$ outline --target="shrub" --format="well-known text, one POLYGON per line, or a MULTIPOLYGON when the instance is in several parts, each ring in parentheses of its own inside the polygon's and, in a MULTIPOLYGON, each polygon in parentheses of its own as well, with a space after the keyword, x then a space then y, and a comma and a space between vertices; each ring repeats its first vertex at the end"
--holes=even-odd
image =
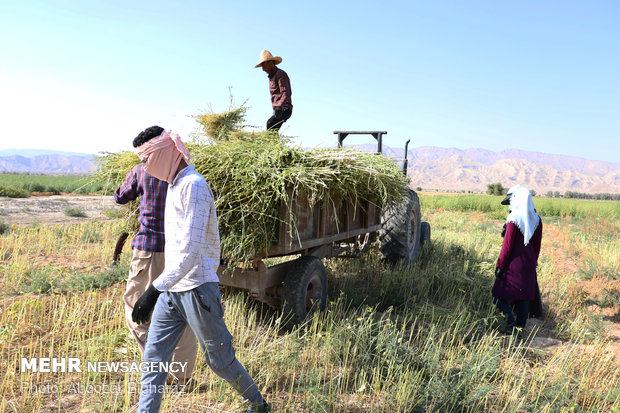
POLYGON ((64 210, 64 214, 71 217, 85 217, 87 216, 85 212, 82 209, 78 208, 68 208, 64 210))
POLYGON ((113 219, 118 219, 123 218, 124 214, 123 210, 119 208, 108 208, 101 210, 101 213, 107 217, 113 219))
POLYGON ((74 273, 60 284, 60 289, 67 291, 75 290, 82 291, 86 290, 107 288, 126 279, 128 270, 128 266, 124 265, 114 266, 98 273, 92 274, 74 273))
POLYGON ((11 185, 3 186, 5 185, 0 185, 0 196, 12 198, 25 198, 30 196, 30 192, 24 189, 20 188, 11 185))
POLYGON ((487 194, 490 195, 505 195, 505 189, 501 183, 494 183, 492 184, 487 184, 487 194))
POLYGON ((54 288, 55 280, 54 271, 51 266, 45 266, 31 271, 27 273, 27 277, 28 281, 22 283, 19 288, 21 293, 26 293, 30 292, 39 294, 51 292, 54 288))
POLYGON ((46 186, 40 183, 33 183, 29 185, 28 190, 32 192, 45 192, 46 186))
POLYGON ((5 223, 4 222, 0 220, 0 235, 1 235, 9 231, 10 227, 10 225, 5 223))

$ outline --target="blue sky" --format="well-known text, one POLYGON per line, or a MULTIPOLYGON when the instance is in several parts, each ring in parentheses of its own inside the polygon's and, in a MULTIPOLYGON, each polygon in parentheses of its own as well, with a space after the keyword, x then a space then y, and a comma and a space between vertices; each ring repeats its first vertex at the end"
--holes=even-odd
MULTIPOLYGON (((129 149, 134 135, 154 123, 187 135, 196 127, 190 116, 207 110, 222 111, 228 107, 230 86, 235 103, 249 106, 247 123, 262 128, 271 113, 267 79, 262 70, 253 68, 263 48, 284 58, 280 67, 289 73, 292 82, 294 114, 282 130, 304 146, 334 145, 334 130, 387 130, 386 145, 399 147, 409 138, 413 147, 428 145, 464 148, 479 147, 496 151, 511 148, 584 157, 597 160, 620 161, 620 2, 614 1, 371 1, 260 2, 156 1, 5 1, 0 2, 0 114, 3 133, 0 148, 41 148, 94 153, 99 151, 129 149)), ((372 138, 358 138, 353 143, 370 142, 372 138)))

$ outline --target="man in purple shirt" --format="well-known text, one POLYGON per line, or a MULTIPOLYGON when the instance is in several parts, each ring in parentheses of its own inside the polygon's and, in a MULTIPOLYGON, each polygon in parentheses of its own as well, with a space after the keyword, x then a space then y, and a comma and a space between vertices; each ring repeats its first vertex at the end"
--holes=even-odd
MULTIPOLYGON (((152 176, 144 171, 144 163, 139 163, 127 173, 124 183, 114 192, 114 201, 119 204, 124 204, 139 198, 139 230, 132 241, 131 246, 133 251, 125 293, 123 297, 126 322, 142 353, 145 347, 149 324, 137 324, 132 319, 132 312, 135 304, 138 299, 164 270, 164 213, 168 183, 152 176)), ((197 344, 196 339, 191 330, 187 327, 175 350, 172 361, 176 361, 183 367, 182 371, 172 373, 180 386, 185 385, 190 377, 195 364, 197 344)), ((139 134, 132 142, 135 148, 145 141, 160 135, 164 129, 158 126, 152 126, 139 134)))
POLYGON ((282 62, 282 58, 278 56, 274 57, 269 51, 263 50, 260 55, 259 62, 255 67, 262 67, 262 70, 267 73, 269 80, 269 86, 273 111, 273 115, 267 120, 267 129, 279 130, 283 123, 287 121, 291 116, 293 107, 291 97, 292 93, 289 78, 285 71, 275 66, 282 62))

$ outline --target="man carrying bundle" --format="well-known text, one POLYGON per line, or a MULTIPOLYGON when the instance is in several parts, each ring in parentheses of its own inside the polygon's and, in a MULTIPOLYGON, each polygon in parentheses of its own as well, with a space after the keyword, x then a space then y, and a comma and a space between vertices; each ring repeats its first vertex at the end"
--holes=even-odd
POLYGON ((293 107, 291 97, 292 93, 289 78, 286 72, 276 67, 276 65, 282 62, 282 58, 278 56, 274 57, 269 51, 263 50, 260 55, 259 61, 255 68, 262 67, 262 70, 267 73, 269 80, 269 86, 273 111, 273 115, 268 120, 266 125, 267 129, 279 130, 283 123, 287 121, 291 116, 293 107))
MULTIPOLYGON (((123 183, 114 193, 114 201, 119 204, 125 204, 139 197, 139 230, 133 240, 131 245, 133 252, 125 292, 123 296, 126 322, 139 347, 140 353, 144 352, 149 327, 148 323, 138 324, 132 320, 132 312, 136 301, 147 289, 151 284, 164 270, 164 210, 168 183, 160 180, 145 172, 143 163, 136 166, 127 174, 123 183)), ((172 361, 181 363, 185 368, 181 371, 172 373, 178 386, 185 386, 190 378, 194 368, 196 357, 196 339, 190 328, 186 328, 172 356, 172 361)), ((153 126, 140 133, 132 142, 135 148, 153 137, 159 136, 164 130, 158 126, 153 126)))
MULTIPOLYGON (((152 320, 142 362, 169 362, 175 345, 188 325, 197 337, 207 363, 216 374, 227 381, 249 402, 253 411, 269 411, 269 406, 263 399, 256 385, 245 369, 236 358, 231 336, 224 321, 224 311, 218 286, 219 280, 216 272, 220 261, 220 241, 213 194, 206 180, 188 164, 190 156, 179 136, 164 130, 160 135, 141 144, 136 150, 143 163, 146 172, 169 183, 165 211, 165 267, 163 272, 137 301, 132 314, 133 321, 140 324, 152 320)), ((166 372, 148 371, 142 374, 142 387, 139 404, 139 412, 159 412, 166 372)))

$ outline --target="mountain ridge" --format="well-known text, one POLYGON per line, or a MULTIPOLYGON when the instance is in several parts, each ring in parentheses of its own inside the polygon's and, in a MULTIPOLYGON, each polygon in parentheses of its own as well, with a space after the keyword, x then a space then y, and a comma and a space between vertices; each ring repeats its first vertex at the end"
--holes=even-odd
MULTIPOLYGON (((415 147, 407 151, 408 163, 407 174, 411 179, 413 187, 434 190, 485 192, 488 184, 499 182, 507 188, 517 184, 521 184, 540 193, 551 191, 565 192, 570 191, 588 193, 620 193, 620 163, 591 160, 579 157, 528 151, 517 149, 509 149, 497 152, 479 148, 460 149, 456 148, 444 148, 432 146, 415 147)), ((383 151, 386 155, 399 160, 401 165, 404 154, 402 149, 384 146, 383 151)), ((376 151, 376 145, 368 144, 355 146, 366 151, 376 151)))
POLYGON ((57 174, 87 174, 94 171, 96 167, 94 160, 94 155, 67 155, 50 153, 28 157, 16 154, 8 156, 0 156, 0 172, 57 174))

